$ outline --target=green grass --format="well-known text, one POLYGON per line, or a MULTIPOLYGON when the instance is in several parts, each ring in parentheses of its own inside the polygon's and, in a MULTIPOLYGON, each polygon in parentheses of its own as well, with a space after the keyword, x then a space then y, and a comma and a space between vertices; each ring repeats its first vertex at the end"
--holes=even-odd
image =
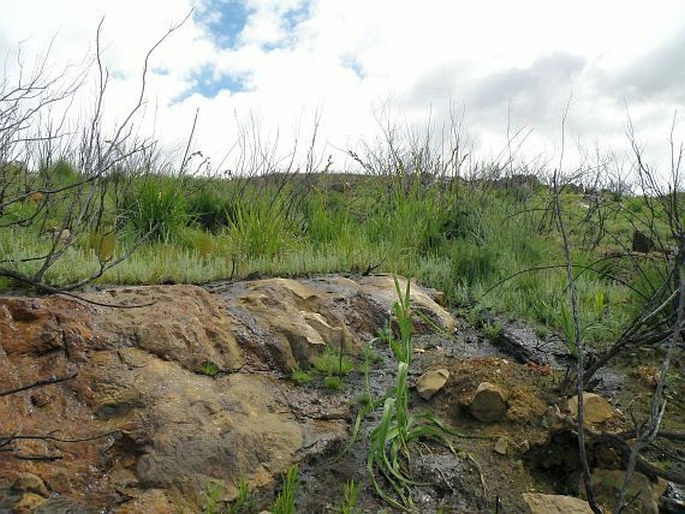
POLYGON ((327 347, 323 354, 314 359, 311 367, 307 370, 303 370, 298 367, 292 368, 290 378, 299 385, 305 385, 320 379, 322 387, 333 392, 339 390, 343 385, 343 377, 350 374, 354 369, 354 365, 353 360, 342 352, 342 345, 338 350, 327 347))
MULTIPOLYGON (((277 176, 211 179, 123 172, 108 179, 112 185, 103 198, 105 209, 101 220, 84 223, 75 233, 74 244, 44 273, 45 282, 55 285, 77 282, 98 269, 100 260, 114 259, 135 250, 128 259, 103 274, 97 282, 120 284, 193 283, 258 275, 291 277, 325 273, 377 271, 417 277, 420 283, 444 291, 449 306, 478 306, 532 321, 552 332, 565 335, 563 304, 567 288, 557 232, 548 211, 550 190, 542 186, 528 190, 499 188, 485 182, 459 182, 458 187, 438 181, 423 181, 421 170, 409 168, 387 176, 314 176, 309 178, 277 176), (138 248, 140 236, 150 236, 138 248)), ((651 212, 646 197, 628 196, 615 201, 609 197, 600 231, 598 215, 588 216, 580 193, 564 193, 563 200, 571 234, 583 329, 590 344, 600 347, 612 341, 665 277, 665 260, 649 256, 612 257, 630 245, 633 228, 647 229, 653 212, 664 213, 659 205, 651 212)), ((5 226, 36 212, 41 204, 28 199, 8 206, 0 216, 0 265, 30 275, 39 269, 41 262, 30 258, 48 253, 52 242, 46 231, 49 227, 70 228, 67 192, 53 202, 51 208, 27 224, 5 226)), ((79 173, 64 161, 45 172, 45 180, 62 184, 75 180, 79 173)), ((657 216, 654 230, 665 236, 666 224, 657 216)), ((0 285, 11 286, 11 281, 1 280, 0 285)), ((17 168, 18 177, 27 172, 17 168)))
POLYGON ((344 493, 344 499, 337 511, 340 514, 361 514, 361 509, 357 505, 359 493, 359 484, 352 480, 345 482, 344 493))
POLYGON ((313 360, 313 370, 321 374, 342 376, 347 375, 354 369, 354 364, 350 358, 337 350, 327 347, 323 354, 313 360))
POLYGON ((282 487, 270 512, 273 514, 295 514, 296 510, 295 506, 299 484, 298 477, 298 464, 293 464, 287 471, 283 479, 282 487))

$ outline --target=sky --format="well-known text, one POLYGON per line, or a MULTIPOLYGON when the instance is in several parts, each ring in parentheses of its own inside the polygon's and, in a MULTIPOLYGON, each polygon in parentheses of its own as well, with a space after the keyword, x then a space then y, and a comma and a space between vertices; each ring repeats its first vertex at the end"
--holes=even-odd
POLYGON ((78 69, 94 53, 96 28, 102 18, 101 59, 110 76, 105 104, 108 120, 121 120, 136 101, 146 52, 173 26, 190 14, 188 20, 156 49, 150 59, 141 132, 151 133, 169 148, 182 148, 198 113, 193 145, 217 168, 236 168, 245 134, 266 148, 273 148, 284 164, 297 141, 299 163, 317 126, 316 157, 325 163, 329 155, 336 171, 352 166, 347 151, 373 146, 389 126, 398 127, 400 135, 434 133, 436 140, 456 121, 470 153, 485 161, 512 148, 521 159, 558 164, 562 146, 562 121, 567 166, 573 167, 575 154, 624 156, 628 145, 626 128, 629 118, 646 155, 659 167, 668 167, 669 138, 675 117, 675 139, 685 140, 678 114, 685 106, 685 3, 681 0, 654 0, 648 4, 631 0, 577 0, 570 2, 543 0, 421 0, 166 0, 162 1, 38 0, 0 0, 0 55, 8 85, 16 81, 18 49, 26 69, 49 49, 48 74, 78 69))

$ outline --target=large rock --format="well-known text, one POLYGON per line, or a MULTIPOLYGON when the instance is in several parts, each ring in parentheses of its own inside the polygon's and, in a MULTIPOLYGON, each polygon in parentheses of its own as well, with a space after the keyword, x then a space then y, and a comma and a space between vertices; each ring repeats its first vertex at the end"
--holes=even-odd
POLYGON ((543 494, 525 493, 522 495, 525 502, 528 506, 531 514, 592 514, 592 510, 586 501, 578 498, 568 496, 543 494))
MULTIPOLYGON (((129 307, 109 308, 59 296, 39 298, 0 298, 0 391, 14 390, 47 379, 56 383, 0 397, 1 435, 44 435, 48 438, 17 438, 4 446, 19 455, 39 460, 15 459, 8 454, 0 460, 0 512, 15 504, 5 505, 2 490, 15 482, 24 488, 12 496, 26 510, 45 502, 42 508, 55 511, 66 508, 77 511, 79 505, 116 512, 200 512, 208 483, 219 482, 225 501, 236 497, 240 478, 247 479, 252 488, 272 484, 292 463, 345 437, 350 406, 344 398, 328 397, 326 402, 294 398, 290 382, 281 379, 296 364, 305 365, 330 345, 354 354, 386 322, 395 295, 392 278, 367 277, 358 282, 338 277, 298 281, 278 279, 216 285, 207 289, 191 286, 121 287, 83 295, 92 301, 129 307)), ((453 318, 416 287, 412 291, 412 304, 449 330, 454 328, 453 318)))
MULTIPOLYGON (((641 508, 636 511, 647 514, 659 514, 659 499, 667 488, 667 482, 661 478, 657 481, 653 481, 643 474, 635 471, 632 478, 631 483, 628 489, 627 498, 635 498, 638 505, 641 504, 641 508)), ((603 497, 611 500, 617 498, 625 478, 625 471, 621 470, 615 470, 595 469, 592 473, 592 482, 595 493, 599 498, 603 497)), ((579 490, 584 490, 581 486, 579 490)))
POLYGON ((469 411, 478 421, 489 422, 500 421, 505 417, 507 408, 505 395, 499 387, 488 382, 482 382, 478 387, 470 404, 469 411))
MULTIPOLYGON (((587 428, 606 423, 612 420, 617 419, 620 415, 618 411, 610 405, 606 399, 594 393, 583 392, 584 419, 584 423, 587 428)), ((578 411, 578 397, 574 396, 568 402, 567 406, 574 420, 576 420, 578 411)))

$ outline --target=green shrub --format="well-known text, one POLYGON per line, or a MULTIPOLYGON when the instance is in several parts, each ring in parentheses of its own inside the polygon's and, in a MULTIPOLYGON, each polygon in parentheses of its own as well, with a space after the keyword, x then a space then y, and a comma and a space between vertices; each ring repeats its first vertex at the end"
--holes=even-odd
POLYGON ((168 177, 153 176, 140 178, 133 187, 124 194, 120 216, 122 221, 135 237, 145 237, 166 242, 173 241, 179 233, 190 221, 184 192, 180 180, 168 177))
POLYGON ((228 214, 231 203, 230 199, 211 189, 211 184, 197 191, 188 198, 187 203, 187 209, 188 213, 197 224, 204 229, 213 232, 217 231, 228 224, 228 214))

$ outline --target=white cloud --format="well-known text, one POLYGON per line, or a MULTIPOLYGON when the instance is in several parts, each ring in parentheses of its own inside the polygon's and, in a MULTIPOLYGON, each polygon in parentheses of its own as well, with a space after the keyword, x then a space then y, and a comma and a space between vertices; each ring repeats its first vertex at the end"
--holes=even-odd
MULTIPOLYGON (((665 150, 673 112, 682 106, 683 94, 667 74, 685 32, 685 5, 679 0, 657 0, 647 10, 641 1, 584 0, 563 4, 541 0, 463 2, 384 0, 311 0, 247 0, 247 23, 232 47, 225 47, 198 19, 191 19, 153 54, 148 86, 148 127, 154 120, 156 135, 174 145, 188 134, 195 110, 200 110, 196 144, 217 163, 237 137, 236 119, 257 118, 265 132, 279 135, 284 152, 298 126, 305 137, 319 108, 323 114, 320 132, 323 153, 333 153, 338 164, 345 160, 335 149, 344 149, 379 133, 373 111, 390 98, 391 116, 420 127, 429 114, 435 124, 447 120, 450 103, 466 106, 466 128, 485 153, 495 154, 504 146, 508 112, 514 127, 529 126, 533 131, 527 142, 530 155, 559 149, 561 115, 572 94, 573 98, 567 126, 571 139, 625 146, 626 100, 637 128, 656 150, 665 150), (203 69, 218 84, 227 75, 244 83, 244 91, 222 91, 210 98, 191 91, 203 69)), ((122 112, 135 101, 143 59, 148 49, 174 23, 182 19, 192 7, 191 0, 140 1, 30 0, 0 0, 0 52, 5 55, 22 42, 26 57, 46 48, 54 35, 51 66, 57 72, 68 62, 77 62, 93 47, 96 25, 104 15, 102 59, 112 73, 108 113, 122 112)))

